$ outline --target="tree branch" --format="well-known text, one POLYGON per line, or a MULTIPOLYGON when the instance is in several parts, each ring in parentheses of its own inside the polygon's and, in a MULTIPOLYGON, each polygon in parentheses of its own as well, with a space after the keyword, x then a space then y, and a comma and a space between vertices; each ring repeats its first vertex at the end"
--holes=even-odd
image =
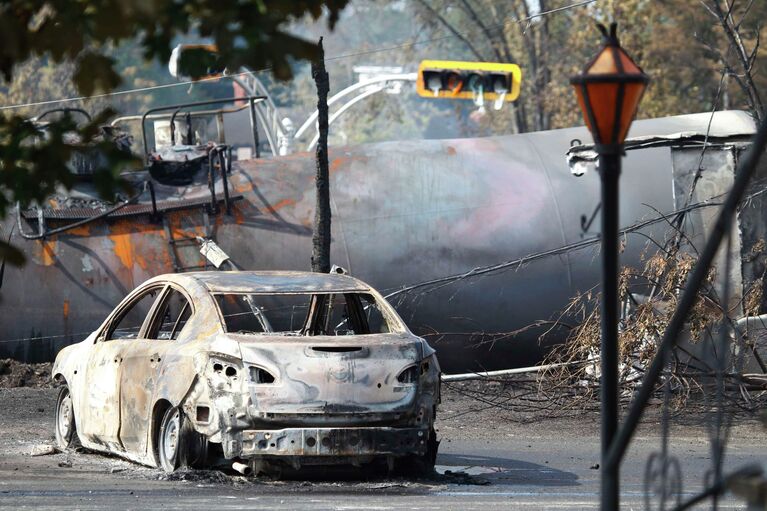
POLYGON ((501 61, 502 57, 497 45, 498 44, 486 25, 482 22, 477 13, 471 6, 467 0, 461 0, 462 5, 469 16, 480 29, 487 40, 495 55, 498 60, 501 61))
POLYGON ((419 5, 420 4, 444 26, 471 51, 474 55, 474 56, 480 60, 485 60, 485 58, 481 52, 462 34, 455 29, 444 17, 425 0, 418 0, 419 5))
POLYGON ((751 74, 752 69, 749 56, 746 50, 741 36, 732 18, 732 10, 734 6, 734 2, 730 5, 725 0, 725 4, 728 8, 726 14, 722 9, 719 0, 715 0, 713 10, 719 21, 729 42, 731 48, 733 48, 740 64, 744 72, 743 78, 745 83, 744 91, 749 98, 749 103, 753 105, 753 114, 759 122, 762 119, 764 114, 762 101, 751 74))

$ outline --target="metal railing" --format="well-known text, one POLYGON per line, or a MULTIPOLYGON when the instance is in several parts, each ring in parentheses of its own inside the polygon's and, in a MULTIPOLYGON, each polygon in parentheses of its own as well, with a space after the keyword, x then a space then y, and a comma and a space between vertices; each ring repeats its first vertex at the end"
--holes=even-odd
MULTIPOLYGON (((112 126, 125 122, 140 121, 141 126, 143 149, 146 156, 150 153, 146 127, 146 120, 165 119, 173 121, 179 113, 195 107, 227 103, 248 102, 240 107, 209 110, 190 110, 186 112, 191 118, 200 117, 209 117, 238 112, 244 109, 249 108, 250 125, 255 154, 259 158, 259 141, 257 115, 255 105, 266 100, 266 96, 247 96, 245 97, 232 97, 210 100, 160 106, 148 110, 142 115, 125 116, 114 119, 111 123, 112 126), (155 114, 163 111, 174 111, 166 114, 155 114)), ((222 122, 218 122, 217 126, 219 139, 221 134, 222 122)))

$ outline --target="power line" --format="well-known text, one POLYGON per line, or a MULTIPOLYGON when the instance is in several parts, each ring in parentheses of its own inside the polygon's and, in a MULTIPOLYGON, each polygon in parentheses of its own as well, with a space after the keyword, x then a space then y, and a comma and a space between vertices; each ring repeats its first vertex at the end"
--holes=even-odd
MULTIPOLYGON (((271 68, 264 68, 259 70, 243 72, 219 77, 215 77, 156 85, 88 96, 81 96, 68 98, 25 103, 0 107, 1 111, 48 105, 71 102, 113 97, 137 93, 146 92, 187 85, 236 77, 250 74, 263 72, 271 70, 271 68)), ((328 57, 324 60, 330 61, 396 50, 424 44, 432 43, 467 35, 465 34, 451 34, 435 38, 405 43, 387 47, 378 48, 328 57)), ((506 18, 503 22, 487 27, 491 29, 503 27, 510 23, 523 23, 534 19, 596 2, 598 0, 585 0, 583 1, 534 14, 522 19, 518 19, 511 17, 506 18)))
POLYGON ((50 100, 13 105, 0 107, 0 111, 14 109, 37 106, 41 106, 60 103, 87 100, 125 95, 187 85, 210 81, 215 81, 224 78, 232 78, 252 73, 250 72, 242 72, 221 77, 214 77, 164 84, 113 92, 89 96, 81 96, 62 99, 50 100))

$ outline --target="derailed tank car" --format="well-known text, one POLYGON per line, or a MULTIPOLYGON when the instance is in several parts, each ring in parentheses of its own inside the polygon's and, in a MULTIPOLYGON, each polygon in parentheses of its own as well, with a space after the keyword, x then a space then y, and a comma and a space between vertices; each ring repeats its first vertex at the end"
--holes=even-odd
MULTIPOLYGON (((551 321, 576 293, 594 289, 599 281, 598 235, 599 179, 594 170, 575 178, 565 158, 570 147, 589 140, 585 128, 573 129, 475 139, 399 141, 330 149, 332 225, 331 260, 383 292, 414 333, 427 339, 439 352, 443 370, 448 373, 526 366, 540 361, 549 343, 562 341, 567 331, 551 329, 551 321), (542 344, 540 334, 550 331, 542 344)), ((101 214, 110 206, 71 207, 63 203, 20 213, 20 219, 8 218, 2 223, 2 235, 22 248, 30 260, 24 268, 7 268, 0 292, 0 354, 27 360, 49 360, 63 346, 83 339, 134 285, 161 273, 204 268, 196 238, 213 239, 242 269, 308 269, 315 199, 313 154, 305 153, 281 157, 232 161, 230 171, 200 169, 187 184, 162 183, 145 171, 129 175, 139 197, 119 210, 69 231, 35 240, 21 238, 17 224, 28 233, 55 227, 101 214)), ((670 144, 627 152, 621 183, 621 225, 627 227, 675 210, 673 148, 670 144)), ((633 124, 631 136, 706 132, 709 114, 640 121, 633 124)), ((712 120, 711 136, 744 138, 753 132, 753 123, 744 112, 718 112, 712 120)), ((626 234, 621 264, 638 266, 649 236, 662 240, 666 229, 662 219, 639 230, 641 235, 626 234)), ((94 199, 94 190, 85 182, 68 195, 83 201, 94 199)))

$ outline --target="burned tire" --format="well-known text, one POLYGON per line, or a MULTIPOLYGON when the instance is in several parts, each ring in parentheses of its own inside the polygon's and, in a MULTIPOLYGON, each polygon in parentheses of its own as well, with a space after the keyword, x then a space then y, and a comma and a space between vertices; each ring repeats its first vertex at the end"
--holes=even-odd
POLYGON ((55 411, 55 436, 57 447, 61 450, 65 450, 80 445, 79 437, 77 433, 71 396, 67 385, 63 385, 60 390, 57 400, 55 411))
POLYGON ((208 447, 207 438, 193 430, 178 407, 169 407, 165 412, 162 418, 156 439, 158 462, 163 470, 170 473, 182 467, 202 468, 206 463, 208 447))
POLYGON ((426 452, 422 455, 410 455, 396 460, 395 465, 394 474, 399 475, 413 477, 428 477, 434 474, 439 442, 436 438, 436 431, 432 428, 429 435, 426 452))

